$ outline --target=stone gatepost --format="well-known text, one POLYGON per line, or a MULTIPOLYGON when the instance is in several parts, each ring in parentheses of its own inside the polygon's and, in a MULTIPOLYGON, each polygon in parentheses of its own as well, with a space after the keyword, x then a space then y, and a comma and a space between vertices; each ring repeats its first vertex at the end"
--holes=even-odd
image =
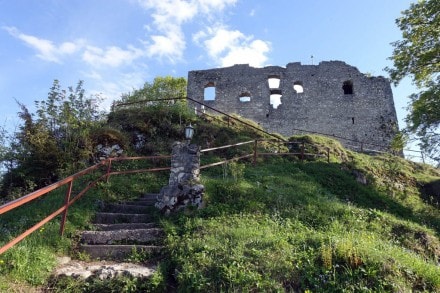
POLYGON ((168 185, 162 188, 156 202, 155 206, 163 212, 167 214, 171 212, 177 211, 189 206, 193 206, 198 208, 202 208, 204 190, 204 186, 200 184, 200 150, 198 146, 194 144, 187 145, 189 144, 179 142, 175 142, 173 145, 171 163, 171 171, 168 185))

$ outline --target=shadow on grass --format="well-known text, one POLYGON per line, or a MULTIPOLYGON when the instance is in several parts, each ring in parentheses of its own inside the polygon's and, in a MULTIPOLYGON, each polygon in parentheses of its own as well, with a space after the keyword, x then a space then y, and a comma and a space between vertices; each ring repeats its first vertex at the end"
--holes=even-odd
POLYGON ((299 168, 314 178, 314 180, 327 190, 338 197, 340 200, 349 201, 359 207, 376 209, 393 215, 399 218, 415 222, 421 225, 428 224, 435 229, 437 233, 440 233, 440 218, 431 215, 415 214, 414 210, 407 206, 403 205, 388 195, 383 192, 379 191, 372 186, 365 186, 357 182, 352 174, 346 171, 342 170, 340 164, 333 163, 329 164, 321 162, 313 162, 305 164, 298 164, 299 168))

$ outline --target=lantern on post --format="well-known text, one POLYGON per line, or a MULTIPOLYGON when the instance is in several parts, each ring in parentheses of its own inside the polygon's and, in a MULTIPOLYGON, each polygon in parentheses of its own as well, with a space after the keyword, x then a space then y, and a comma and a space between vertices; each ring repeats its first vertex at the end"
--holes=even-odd
POLYGON ((185 127, 185 137, 189 145, 191 139, 192 139, 194 132, 194 128, 191 124, 191 122, 189 125, 185 127))

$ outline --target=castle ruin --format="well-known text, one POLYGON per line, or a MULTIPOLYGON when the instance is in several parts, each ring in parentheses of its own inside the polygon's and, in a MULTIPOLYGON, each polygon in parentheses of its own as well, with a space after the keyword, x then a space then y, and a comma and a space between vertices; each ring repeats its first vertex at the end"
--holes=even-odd
POLYGON ((235 113, 256 122, 269 132, 279 133, 288 137, 295 134, 312 132, 324 134, 338 138, 345 145, 353 149, 361 147, 386 152, 398 128, 397 119, 390 82, 384 77, 374 77, 360 72, 357 68, 340 61, 325 61, 315 65, 302 65, 298 62, 287 64, 285 68, 278 66, 269 66, 262 68, 255 68, 245 64, 236 65, 224 68, 192 71, 188 72, 188 96, 214 108, 230 114, 235 113), (210 90, 213 94, 209 95, 210 90))

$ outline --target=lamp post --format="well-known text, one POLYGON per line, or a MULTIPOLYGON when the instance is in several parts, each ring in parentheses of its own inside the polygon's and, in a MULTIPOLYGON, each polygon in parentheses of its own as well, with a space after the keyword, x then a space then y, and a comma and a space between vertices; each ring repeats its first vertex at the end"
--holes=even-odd
POLYGON ((188 145, 189 145, 191 139, 192 139, 194 132, 194 128, 191 124, 191 122, 189 125, 185 127, 185 137, 187 141, 188 145))

